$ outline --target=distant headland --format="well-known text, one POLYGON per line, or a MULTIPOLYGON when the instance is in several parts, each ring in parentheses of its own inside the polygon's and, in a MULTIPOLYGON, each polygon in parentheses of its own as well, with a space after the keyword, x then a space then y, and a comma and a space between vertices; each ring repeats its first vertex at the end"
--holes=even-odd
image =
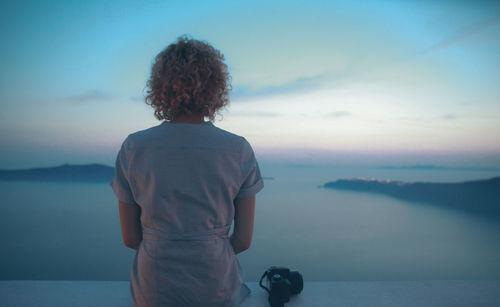
POLYGON ((453 183, 439 183, 417 182, 413 183, 397 181, 354 178, 356 179, 342 179, 326 183, 323 187, 327 188, 384 194, 397 198, 410 201, 423 202, 471 212, 500 217, 500 177, 495 177, 490 179, 453 183))
POLYGON ((436 165, 419 165, 399 166, 390 165, 386 166, 379 167, 380 169, 393 170, 442 170, 465 171, 496 171, 500 170, 499 168, 491 167, 452 167, 436 165))
POLYGON ((69 182, 73 181, 80 182, 107 182, 111 181, 115 174, 115 168, 101 164, 72 165, 68 164, 65 164, 60 166, 39 168, 8 170, 0 170, 0 180, 46 181, 60 181, 69 182))
MULTIPOLYGON (((110 166, 94 163, 95 164, 76 165, 64 164, 60 166, 39 168, 7 170, 0 170, 0 181, 9 181, 13 180, 18 181, 45 181, 68 182, 109 182, 115 177, 115 168, 110 166)), ((274 177, 263 177, 263 180, 274 180, 274 177)))

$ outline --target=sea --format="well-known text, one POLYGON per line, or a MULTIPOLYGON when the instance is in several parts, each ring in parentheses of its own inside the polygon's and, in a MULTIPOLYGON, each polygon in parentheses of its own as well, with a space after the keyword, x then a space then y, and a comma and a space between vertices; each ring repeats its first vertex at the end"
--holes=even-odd
MULTIPOLYGON (((400 280, 500 280, 500 220, 489 217, 423 203, 413 203, 378 194, 327 189, 322 187, 324 183, 343 178, 371 178, 419 182, 455 182, 491 178, 500 175, 498 170, 419 169, 388 169, 373 167, 352 167, 333 165, 311 165, 262 163, 260 167, 266 187, 257 194, 253 241, 249 249, 237 255, 244 272, 244 281, 258 281, 263 272, 271 266, 282 266, 301 273, 305 281, 349 281, 400 280)), ((108 183, 0 181, 0 280, 129 280, 131 266, 135 251, 123 246, 119 219, 118 202, 108 183)))

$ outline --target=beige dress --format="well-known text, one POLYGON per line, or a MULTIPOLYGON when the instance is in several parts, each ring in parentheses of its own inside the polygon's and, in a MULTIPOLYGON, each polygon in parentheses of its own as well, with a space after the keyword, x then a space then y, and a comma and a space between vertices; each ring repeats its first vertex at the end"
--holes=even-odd
POLYGON ((130 290, 134 306, 237 306, 250 294, 250 290, 243 282, 243 271, 230 243, 228 235, 235 214, 234 199, 250 197, 265 187, 251 146, 246 139, 219 128, 209 121, 199 124, 172 123, 165 121, 160 125, 129 134, 122 144, 116 160, 116 177, 109 183, 118 199, 132 206, 140 206, 143 239, 134 257, 131 272, 130 290))

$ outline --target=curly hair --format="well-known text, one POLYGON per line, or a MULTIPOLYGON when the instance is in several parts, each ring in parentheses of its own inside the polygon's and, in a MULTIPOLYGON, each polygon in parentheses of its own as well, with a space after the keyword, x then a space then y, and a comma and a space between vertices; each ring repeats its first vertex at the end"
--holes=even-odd
POLYGON ((183 35, 177 38, 176 42, 169 45, 155 57, 150 77, 146 84, 147 88, 146 104, 150 105, 155 109, 154 116, 160 120, 165 119, 170 121, 180 115, 202 114, 212 122, 222 108, 229 104, 229 93, 231 89, 231 79, 227 66, 224 62, 224 55, 207 42, 193 39, 183 35))

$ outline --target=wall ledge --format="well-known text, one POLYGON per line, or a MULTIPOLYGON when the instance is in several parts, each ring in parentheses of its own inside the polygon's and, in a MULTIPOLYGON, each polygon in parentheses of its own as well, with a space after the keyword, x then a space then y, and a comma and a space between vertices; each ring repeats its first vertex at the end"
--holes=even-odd
MULTIPOLYGON (((416 306, 500 306, 500 280, 424 280, 422 281, 348 281, 306 282, 302 294, 293 297, 285 306, 293 307, 306 306, 401 306, 411 307, 416 306)), ((83 307, 90 306, 132 306, 129 294, 129 281, 77 281, 45 280, 0 280, 0 291, 1 305, 21 307, 28 306, 50 307, 59 306, 83 307)), ((240 307, 261 306, 269 306, 267 302, 267 292, 260 288, 257 282, 246 282, 253 293, 244 302, 240 307)))

